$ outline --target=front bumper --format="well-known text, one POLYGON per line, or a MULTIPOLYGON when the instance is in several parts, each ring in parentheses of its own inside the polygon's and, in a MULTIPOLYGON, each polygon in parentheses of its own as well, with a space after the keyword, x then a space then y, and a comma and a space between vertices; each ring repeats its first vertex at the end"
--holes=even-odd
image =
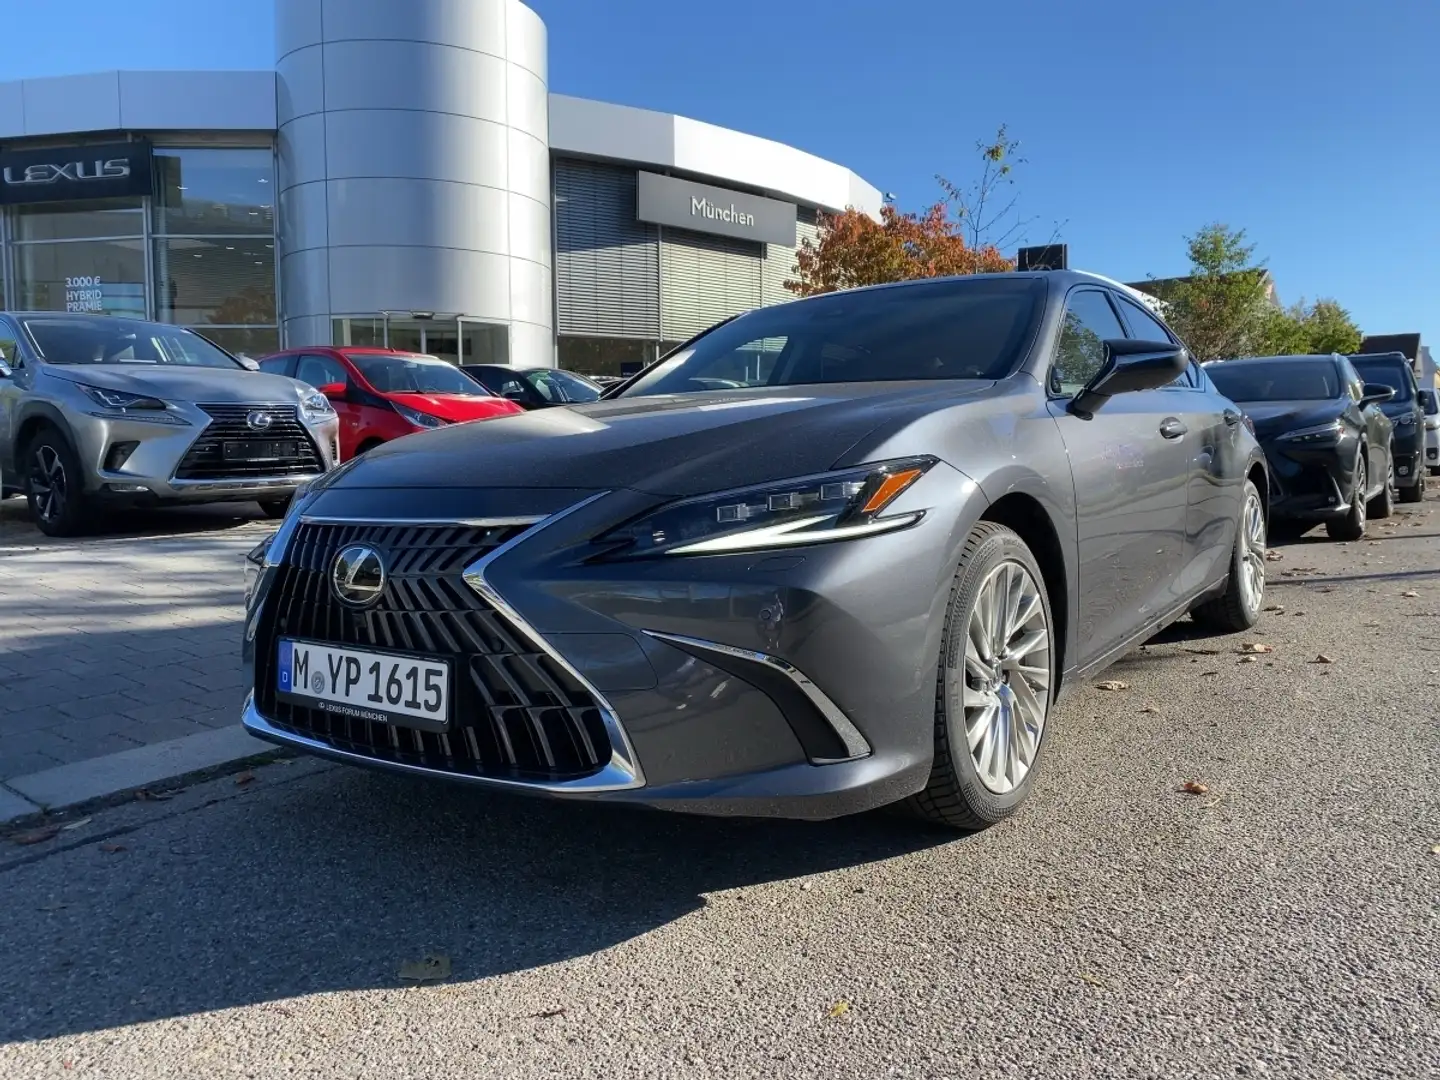
POLYGON ((1306 447, 1287 444, 1280 440, 1267 440, 1262 444, 1270 474, 1270 515, 1276 520, 1321 521, 1342 517, 1348 512, 1354 491, 1355 476, 1352 464, 1358 453, 1353 436, 1347 436, 1335 447, 1306 447))
MULTIPOLYGON (((192 422, 186 426, 171 426, 85 413, 68 417, 84 472, 86 493, 103 500, 147 504, 195 503, 283 498, 335 466, 338 454, 338 419, 312 423, 295 414, 295 430, 287 435, 306 442, 304 464, 289 463, 270 472, 264 464, 238 464, 229 470, 224 464, 198 468, 192 466, 220 431, 220 422, 195 406, 186 405, 182 413, 192 422)), ((236 405, 240 409, 262 408, 266 406, 236 405)))
MULTIPOLYGON (((478 617, 494 620, 516 641, 514 656, 484 657, 487 672, 498 665, 539 664, 549 673, 550 698, 506 701, 471 656, 457 658, 486 689, 467 698, 462 688, 456 715, 444 736, 295 710, 269 691, 278 636, 296 632, 293 597, 299 566, 270 565, 261 573, 247 611, 245 648, 254 687, 242 721, 259 738, 352 764, 550 796, 636 804, 695 813, 823 819, 870 809, 915 793, 927 783, 933 751, 934 675, 950 565, 949 536, 961 523, 932 508, 919 525, 901 532, 785 552, 587 563, 589 538, 641 507, 642 497, 618 491, 599 499, 589 492, 520 532, 464 569, 466 611, 482 599, 478 617), (598 742, 594 708, 602 720, 607 744, 588 767, 559 770, 564 712, 598 742), (525 759, 526 725, 548 724, 554 754, 547 760, 525 759), (885 575, 885 566, 906 566, 905 574, 885 575)), ((285 542, 308 554, 328 527, 321 510, 345 503, 321 494, 284 523, 285 542)), ((394 637, 356 625, 353 645, 396 650, 394 637)), ((396 595, 417 595, 414 584, 397 578, 396 595)), ((437 587, 458 602, 452 580, 437 587)), ((407 622, 415 647, 424 629, 407 622)))

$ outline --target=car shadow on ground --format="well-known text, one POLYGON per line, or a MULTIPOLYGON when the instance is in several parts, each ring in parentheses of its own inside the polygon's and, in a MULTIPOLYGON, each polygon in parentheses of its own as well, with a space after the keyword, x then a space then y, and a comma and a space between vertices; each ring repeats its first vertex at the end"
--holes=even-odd
POLYGON ((99 513, 92 528, 80 537, 61 539, 47 537, 33 524, 25 498, 11 497, 0 501, 0 548, 8 546, 50 546, 94 540, 121 540, 218 532, 268 520, 256 504, 245 502, 206 504, 198 506, 170 507, 148 509, 124 508, 107 509, 99 513))
MULTIPOLYGON (((0 1042, 43 1039, 333 991, 395 988, 400 962, 437 952, 451 958, 454 984, 552 964, 610 949, 702 910, 717 892, 742 890, 725 903, 754 903, 757 919, 789 902, 772 890, 751 898, 746 888, 892 858, 957 839, 957 835, 885 811, 826 823, 695 818, 636 809, 567 804, 336 767, 286 781, 278 764, 239 796, 141 827, 108 846, 92 844, 3 872, 8 908, 0 945, 11 974, 0 982, 0 1042)), ((821 901, 843 906, 844 895, 821 901)))

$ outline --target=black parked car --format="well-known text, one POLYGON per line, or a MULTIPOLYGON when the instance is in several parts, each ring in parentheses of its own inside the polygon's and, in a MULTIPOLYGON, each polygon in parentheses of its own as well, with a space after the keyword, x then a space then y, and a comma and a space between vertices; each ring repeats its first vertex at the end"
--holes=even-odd
POLYGON ((493 393, 513 401, 527 409, 535 409, 597 401, 603 388, 586 377, 565 370, 550 368, 520 368, 503 365, 464 365, 463 370, 482 384, 493 393))
POLYGON ((922 281, 835 293, 749 312, 693 340, 598 402, 420 433, 370 451, 311 487, 253 563, 244 646, 255 670, 243 723, 259 737, 348 762, 561 797, 720 814, 831 818, 904 799, 923 816, 968 829, 1003 819, 1026 799, 1043 756, 1056 697, 1188 612, 1208 628, 1238 631, 1257 622, 1265 591, 1265 464, 1252 433, 1165 327, 1116 282, 1061 270, 922 281))
POLYGON ((1400 501, 1407 503, 1421 502, 1424 496, 1426 477, 1424 462, 1424 413, 1419 396, 1417 382, 1410 362, 1401 352, 1351 355, 1348 359, 1366 381, 1391 387, 1396 393, 1382 407, 1394 426, 1394 458, 1397 484, 1400 501))
POLYGON ((1205 370, 1219 391, 1238 404, 1251 421, 1271 469, 1270 509, 1273 521, 1324 522, 1331 538, 1354 541, 1364 535, 1367 517, 1385 518, 1392 514, 1395 478, 1392 457, 1392 427, 1381 406, 1395 394, 1389 387, 1365 383, 1343 355, 1250 358, 1206 363, 1205 370))

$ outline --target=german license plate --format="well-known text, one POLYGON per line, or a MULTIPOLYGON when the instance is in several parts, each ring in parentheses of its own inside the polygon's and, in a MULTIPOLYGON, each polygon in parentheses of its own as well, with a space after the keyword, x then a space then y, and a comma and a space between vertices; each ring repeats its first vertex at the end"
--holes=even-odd
POLYGON ((294 440, 239 440, 221 442, 222 458, 229 461, 269 461, 282 460, 298 456, 298 447, 294 440))
POLYGON ((449 721, 450 667, 446 662, 429 658, 381 653, 286 639, 278 642, 277 692, 282 699, 346 716, 429 730, 444 730, 449 721))

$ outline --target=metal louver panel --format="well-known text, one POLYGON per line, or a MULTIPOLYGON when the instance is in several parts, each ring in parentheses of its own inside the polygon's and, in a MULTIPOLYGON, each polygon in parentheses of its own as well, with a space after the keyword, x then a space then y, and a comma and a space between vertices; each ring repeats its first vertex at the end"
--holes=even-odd
POLYGON ((636 171, 593 163, 559 159, 553 162, 556 247, 557 330, 561 334, 590 335, 653 339, 660 337, 658 227, 636 221, 636 171))
POLYGON ((796 247, 786 247, 774 244, 767 245, 766 257, 762 266, 762 305, 782 303, 799 298, 784 288, 784 281, 795 279, 797 272, 796 255, 802 241, 807 238, 813 242, 818 239, 817 213, 812 209, 801 207, 797 210, 796 247))
POLYGON ((661 248, 662 285, 661 306, 663 335, 666 340, 683 340, 723 319, 760 305, 764 245, 753 242, 666 228, 663 233, 661 248))

